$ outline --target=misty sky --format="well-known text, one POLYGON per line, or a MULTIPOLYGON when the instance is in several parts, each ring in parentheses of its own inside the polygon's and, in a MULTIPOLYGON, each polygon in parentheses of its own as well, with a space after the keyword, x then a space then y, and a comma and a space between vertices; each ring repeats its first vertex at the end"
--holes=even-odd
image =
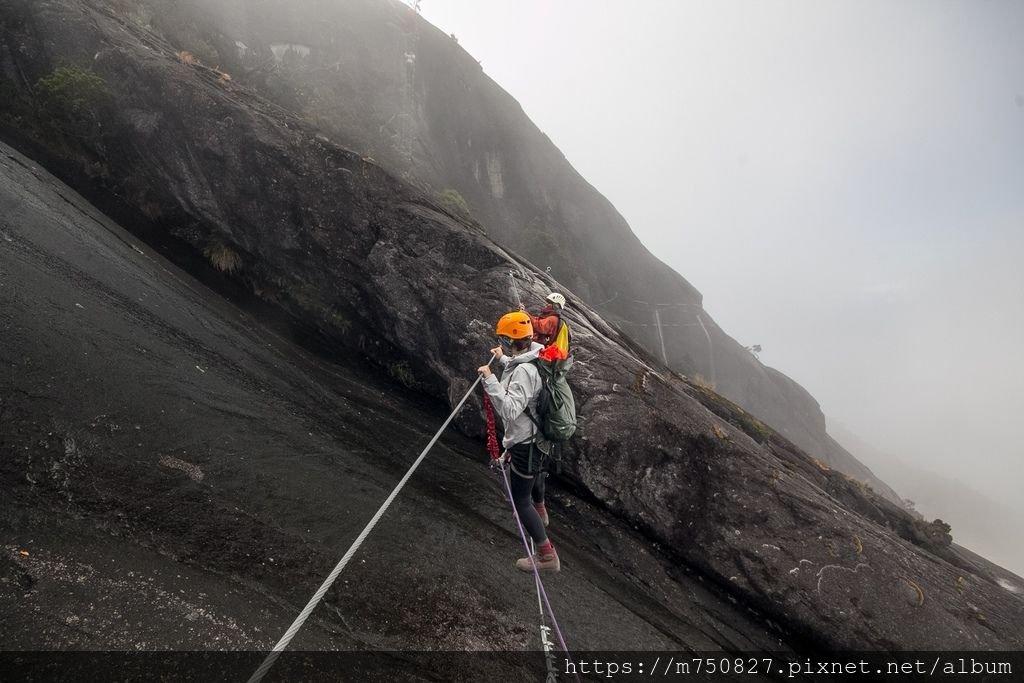
POLYGON ((1024 478, 1024 120, 1024 2, 992 0, 726 2, 557 0, 421 0, 423 17, 460 41, 492 78, 509 91, 587 180, 611 200, 647 247, 702 291, 708 312, 741 344, 762 344, 762 361, 787 373, 815 395, 827 416, 884 450, 982 490, 990 491, 1024 511, 1019 489, 1024 478))

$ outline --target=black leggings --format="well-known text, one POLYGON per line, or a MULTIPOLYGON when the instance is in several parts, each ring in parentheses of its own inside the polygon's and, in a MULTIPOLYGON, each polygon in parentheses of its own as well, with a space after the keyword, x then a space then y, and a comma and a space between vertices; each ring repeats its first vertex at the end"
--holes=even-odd
POLYGON ((525 529, 536 545, 540 545, 548 541, 544 525, 533 503, 543 501, 544 485, 544 473, 539 470, 543 454, 531 444, 520 444, 510 448, 512 466, 510 474, 513 504, 525 529), (531 465, 535 472, 531 473, 531 465))
POLYGON ((536 545, 542 545, 547 539, 546 532, 542 521, 533 503, 531 496, 531 491, 534 487, 534 483, 539 475, 531 477, 523 477, 512 470, 511 475, 511 487, 514 506, 525 529, 536 545))
POLYGON ((543 504, 545 500, 545 484, 548 474, 545 472, 541 472, 534 476, 534 484, 532 488, 532 499, 534 504, 537 505, 543 504))

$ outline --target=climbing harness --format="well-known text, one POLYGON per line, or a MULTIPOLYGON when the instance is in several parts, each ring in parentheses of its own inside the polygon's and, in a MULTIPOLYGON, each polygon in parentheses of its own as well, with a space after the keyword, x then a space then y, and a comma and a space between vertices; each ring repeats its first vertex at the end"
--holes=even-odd
MULTIPOLYGON (((440 437, 443 432, 459 412, 482 378, 478 376, 476 380, 391 493, 345 554, 275 646, 271 652, 252 676, 248 679, 248 683, 259 683, 270 669, 282 651, 286 649, 293 638, 302 627, 306 620, 362 544, 414 472, 440 437)), ((493 354, 488 364, 492 364, 498 354, 493 354)))
MULTIPOLYGON (((527 539, 513 502, 509 479, 504 464, 501 467, 506 486, 508 499, 512 507, 521 536, 533 566, 540 616, 540 636, 545 655, 545 661, 548 673, 545 681, 557 681, 557 668, 555 664, 553 645, 550 639, 551 628, 546 625, 545 620, 544 604, 548 601, 535 562, 536 549, 531 537, 527 545, 527 539)), ((492 403, 489 396, 485 394, 483 399, 487 428, 487 447, 492 464, 500 460, 496 431, 496 421, 492 403)), ((549 603, 548 609, 558 637, 567 657, 571 662, 571 657, 557 624, 549 603)))

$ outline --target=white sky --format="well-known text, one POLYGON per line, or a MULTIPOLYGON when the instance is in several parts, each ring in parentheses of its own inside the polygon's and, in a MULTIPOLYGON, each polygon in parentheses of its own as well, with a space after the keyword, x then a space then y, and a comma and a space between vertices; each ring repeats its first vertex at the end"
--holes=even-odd
POLYGON ((880 448, 1017 504, 1024 475, 1024 267, 1024 2, 1013 0, 843 0, 802 0, 753 2, 665 0, 421 0, 422 14, 480 60, 486 73, 512 94, 579 171, 617 207, 647 247, 702 291, 708 311, 740 344, 762 344, 762 361, 787 373, 813 393, 827 415, 880 448))

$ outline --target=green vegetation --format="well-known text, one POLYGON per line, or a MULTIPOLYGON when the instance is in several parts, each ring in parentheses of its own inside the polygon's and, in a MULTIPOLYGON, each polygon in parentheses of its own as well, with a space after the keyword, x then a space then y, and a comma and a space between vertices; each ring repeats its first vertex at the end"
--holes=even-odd
POLYGON ((324 305, 320 305, 316 310, 323 320, 343 334, 348 333, 351 329, 352 323, 339 312, 330 306, 324 305))
POLYGON ((415 378, 411 369, 406 361, 403 361, 390 365, 388 369, 391 376, 396 380, 408 388, 412 388, 415 383, 415 378))
POLYGON ((189 38, 186 46, 188 50, 199 59, 200 63, 204 64, 208 66, 219 67, 221 60, 219 50, 197 32, 189 38))
POLYGON ((682 379, 690 386, 698 390, 696 397, 701 403, 715 414, 741 430, 757 442, 764 443, 770 440, 774 432, 766 423, 751 415, 735 404, 715 392, 715 386, 698 373, 692 377, 682 379))
POLYGON ((238 253, 222 242, 214 242, 206 247, 203 251, 204 255, 216 269, 229 275, 241 270, 242 264, 242 260, 238 253))
POLYGON ((635 393, 644 393, 647 388, 647 383, 648 371, 643 368, 636 371, 634 381, 631 387, 631 391, 635 393))
POLYGON ((313 322, 321 328, 329 327, 334 329, 324 330, 329 333, 337 333, 346 334, 352 329, 352 322, 348 319, 334 306, 323 301, 323 292, 312 285, 302 282, 291 282, 280 274, 271 274, 263 285, 259 287, 258 295, 267 300, 279 303, 284 303, 278 295, 282 295, 296 304, 305 318, 307 313, 313 316, 313 322))
POLYGON ((102 123, 111 119, 110 112, 114 100, 113 95, 105 80, 91 70, 71 65, 58 67, 48 75, 39 79, 33 89, 33 104, 25 115, 20 117, 21 128, 44 144, 60 157, 81 159, 89 176, 106 176, 108 172, 106 161, 108 134, 102 123))
POLYGON ((844 474, 844 478, 862 494, 866 495, 870 493, 874 493, 874 490, 871 485, 870 481, 866 479, 860 480, 852 476, 844 474))
POLYGON ((691 382, 695 385, 701 388, 711 391, 715 391, 715 384, 711 382, 701 375, 697 374, 691 378, 691 382))
POLYGON ((74 66, 61 66, 37 82, 34 89, 37 105, 42 115, 48 118, 50 123, 68 133, 83 136, 90 136, 99 132, 104 111, 112 102, 112 94, 105 80, 90 70, 74 66))
POLYGON ((940 549, 948 546, 952 543, 951 526, 940 519, 936 519, 932 522, 928 522, 922 519, 915 519, 912 523, 912 531, 913 539, 916 544, 926 548, 940 549))
POLYGON ((437 200, 444 209, 453 215, 468 221, 473 220, 468 204, 462 196, 457 190, 448 188, 444 190, 437 196, 437 200))
POLYGON ((746 413, 741 411, 735 420, 734 424, 736 424, 749 436, 759 443, 767 442, 771 437, 771 429, 762 421, 746 413))
POLYGON ((10 81, 3 81, 0 91, 4 104, 1 120, 47 148, 56 157, 82 164, 84 172, 91 177, 105 177, 110 173, 106 163, 109 145, 114 141, 111 130, 103 125, 112 120, 113 94, 106 81, 91 70, 74 65, 59 66, 38 80, 31 89, 22 89, 10 81))

